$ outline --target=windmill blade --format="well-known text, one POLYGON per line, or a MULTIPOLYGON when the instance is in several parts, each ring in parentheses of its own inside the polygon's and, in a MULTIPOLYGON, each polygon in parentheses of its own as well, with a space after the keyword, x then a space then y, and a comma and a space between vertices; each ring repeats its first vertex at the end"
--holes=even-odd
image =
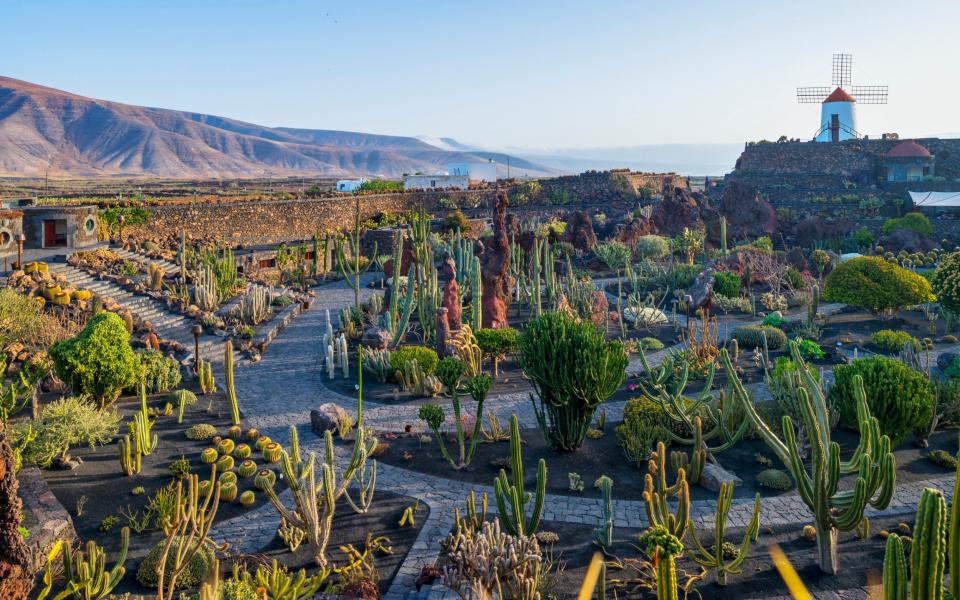
POLYGON ((872 86, 852 86, 851 93, 856 100, 858 104, 887 104, 888 92, 888 86, 884 85, 876 85, 872 86))
POLYGON ((832 92, 832 88, 824 86, 815 86, 811 87, 797 87, 797 95, 798 103, 814 103, 819 104, 832 92))
POLYGON ((840 87, 845 89, 849 88, 851 84, 852 62, 852 54, 833 54, 832 85, 835 87, 840 87))

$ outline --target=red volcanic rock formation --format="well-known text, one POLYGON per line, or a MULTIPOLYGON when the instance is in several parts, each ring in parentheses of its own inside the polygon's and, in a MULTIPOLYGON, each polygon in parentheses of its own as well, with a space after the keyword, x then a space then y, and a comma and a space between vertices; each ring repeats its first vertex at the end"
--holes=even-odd
POLYGON ((481 256, 482 302, 482 325, 488 328, 499 328, 507 326, 507 309, 510 305, 512 283, 508 274, 511 256, 510 243, 506 227, 506 209, 508 205, 508 198, 505 191, 500 191, 497 195, 493 224, 493 236, 483 239, 483 250, 481 256))
POLYGON ((564 234, 564 241, 571 243, 577 250, 589 251, 593 248, 597 240, 590 217, 585 211, 578 211, 569 216, 566 221, 567 225, 564 234))
MULTIPOLYGON (((727 225, 728 246, 732 246, 734 240, 754 239, 763 236, 772 236, 777 229, 777 222, 776 211, 767 201, 761 198, 756 188, 733 181, 725 188, 724 193, 720 201, 719 214, 726 217, 727 225)), ((719 247, 720 228, 719 217, 711 223, 710 232, 710 241, 719 247)))
POLYGON ((651 220, 655 226, 658 234, 668 236, 676 236, 681 234, 684 228, 704 230, 704 222, 701 212, 701 203, 706 204, 704 200, 697 194, 691 194, 688 190, 666 184, 663 191, 663 200, 655 206, 651 216, 651 220))
POLYGON ((25 600, 33 586, 33 574, 29 571, 30 553, 18 528, 22 517, 22 502, 18 495, 18 483, 14 470, 14 461, 12 449, 6 438, 5 425, 0 422, 0 597, 4 600, 25 600))
POLYGON ((459 286, 456 280, 456 268, 454 259, 448 256, 441 267, 439 274, 440 281, 443 281, 442 306, 447 310, 446 317, 450 329, 455 331, 461 329, 462 321, 462 309, 460 301, 459 286))

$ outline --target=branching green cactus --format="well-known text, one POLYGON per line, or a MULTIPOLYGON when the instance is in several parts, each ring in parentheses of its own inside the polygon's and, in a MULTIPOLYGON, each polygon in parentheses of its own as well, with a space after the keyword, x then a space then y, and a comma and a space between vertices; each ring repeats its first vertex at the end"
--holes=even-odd
POLYGON ((737 574, 741 572, 740 566, 748 554, 751 541, 756 541, 759 532, 760 522, 760 493, 755 496, 754 507, 751 519, 747 527, 736 557, 727 560, 724 555, 724 539, 727 517, 732 504, 733 484, 725 481, 720 487, 715 518, 713 545, 709 550, 701 544, 697 536, 695 525, 691 524, 691 538, 693 545, 691 552, 691 558, 701 566, 716 571, 717 582, 719 586, 725 586, 727 574, 737 574))
POLYGON ((123 473, 127 476, 132 476, 139 473, 141 469, 141 461, 142 455, 140 445, 131 440, 131 436, 129 434, 121 438, 118 442, 119 457, 123 473))
POLYGON ((640 536, 639 540, 648 555, 653 561, 655 573, 657 600, 678 600, 678 587, 675 563, 675 557, 681 555, 683 548, 680 538, 672 534, 664 527, 660 525, 654 525, 640 536))
POLYGON ((133 422, 128 424, 128 429, 134 443, 137 447, 136 452, 143 456, 148 456, 155 450, 158 444, 158 438, 156 434, 152 434, 152 429, 154 422, 149 417, 146 399, 146 389, 145 382, 141 380, 140 391, 141 406, 139 411, 133 415, 133 422))
POLYGON ((75 600, 99 600, 108 596, 113 589, 120 583, 126 571, 124 565, 127 555, 129 543, 129 527, 124 527, 121 532, 121 549, 112 570, 107 571, 105 565, 105 551, 92 540, 87 542, 85 552, 80 550, 72 551, 70 544, 63 544, 62 564, 66 590, 56 596, 54 600, 61 600, 71 594, 75 600))
POLYGON ((312 452, 305 460, 301 455, 296 427, 290 427, 290 451, 282 451, 281 466, 284 479, 293 497, 295 508, 291 509, 284 505, 271 482, 264 491, 282 518, 292 525, 304 530, 316 564, 324 569, 327 565, 326 548, 330 537, 337 501, 343 496, 355 512, 365 513, 372 501, 376 480, 376 461, 371 460, 371 468, 367 469, 367 461, 377 444, 377 440, 368 434, 363 424, 362 405, 362 363, 358 368, 358 380, 357 421, 353 451, 345 468, 341 470, 336 467, 332 431, 325 432, 325 453, 318 478, 316 471, 317 456, 312 452), (355 502, 348 492, 348 486, 354 482, 358 485, 358 498, 355 502))
POLYGON ((657 449, 648 462, 648 472, 645 477, 645 488, 642 496, 644 501, 649 523, 653 526, 662 526, 670 533, 678 538, 682 539, 689 524, 689 513, 690 507, 689 488, 685 472, 682 468, 677 470, 677 477, 673 485, 668 485, 666 479, 666 448, 661 440, 657 445, 657 449), (669 499, 670 495, 676 495, 677 509, 676 513, 670 513, 669 499))
POLYGON ((725 349, 721 351, 721 360, 728 371, 733 400, 743 409, 750 424, 786 467, 796 482, 799 495, 814 515, 817 532, 818 563, 822 571, 832 574, 838 573, 837 544, 838 531, 850 531, 860 525, 867 505, 882 510, 888 506, 895 490, 895 461, 888 436, 881 435, 878 421, 870 413, 862 380, 856 376, 854 383, 860 441, 849 461, 840 461, 840 445, 831 441, 830 416, 822 390, 802 359, 797 342, 791 342, 792 357, 802 377, 803 386, 798 392, 798 403, 811 448, 809 467, 802 460, 792 419, 784 415, 782 425, 783 441, 776 435, 757 413, 749 396, 733 369, 725 349), (838 490, 840 475, 858 473, 852 489, 838 490))
POLYGON ((536 490, 533 495, 524 491, 523 465, 521 451, 521 443, 517 415, 512 415, 510 424, 511 434, 510 442, 511 448, 511 473, 513 480, 512 485, 503 468, 494 483, 494 491, 501 523, 511 535, 524 536, 531 536, 536 532, 541 518, 546 491, 546 461, 541 458, 538 463, 536 490), (532 500, 533 505, 528 517, 527 504, 532 500))
MULTIPOLYGON (((361 266, 361 219, 360 198, 358 194, 355 201, 354 227, 353 232, 345 236, 337 236, 334 245, 337 265, 344 279, 354 292, 355 300, 354 306, 358 309, 360 308, 360 298, 361 276, 370 269, 374 261, 369 261, 365 266, 361 266), (346 251, 350 252, 349 261, 346 251)), ((371 256, 377 256, 377 245, 375 241, 371 256)))

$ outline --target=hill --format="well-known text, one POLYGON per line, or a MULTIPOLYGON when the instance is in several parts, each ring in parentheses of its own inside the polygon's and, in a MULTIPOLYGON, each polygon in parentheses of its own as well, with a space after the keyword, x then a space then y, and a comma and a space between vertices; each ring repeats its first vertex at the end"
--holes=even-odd
MULTIPOLYGON (((449 162, 494 160, 506 162, 506 155, 445 150, 415 138, 341 131, 267 127, 218 116, 181 111, 137 106, 89 98, 19 80, 0 76, 0 177, 84 177, 107 176, 181 178, 235 178, 302 175, 332 177, 364 176, 394 177, 413 172, 444 172, 449 162)), ((511 157, 528 176, 546 176, 558 173, 556 169, 511 157)))

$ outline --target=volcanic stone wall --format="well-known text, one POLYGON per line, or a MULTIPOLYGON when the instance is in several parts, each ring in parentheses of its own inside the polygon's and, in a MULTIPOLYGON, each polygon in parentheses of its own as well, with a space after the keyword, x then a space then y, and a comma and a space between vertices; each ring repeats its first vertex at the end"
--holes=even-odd
POLYGON ((570 198, 581 204, 598 205, 615 205, 627 203, 634 204, 640 199, 644 188, 651 190, 654 195, 659 195, 665 182, 680 187, 686 187, 685 179, 674 173, 651 173, 635 172, 625 169, 616 169, 608 171, 588 171, 580 174, 540 180, 541 192, 539 200, 546 201, 554 191, 568 194, 570 198))
MULTIPOLYGON (((129 228, 130 235, 145 239, 154 237, 176 235, 183 231, 194 237, 216 238, 231 244, 266 244, 307 239, 318 231, 350 228, 354 222, 355 200, 353 196, 282 201, 246 201, 164 205, 150 206, 151 217, 146 225, 129 228)), ((443 197, 459 202, 479 196, 482 205, 489 205, 495 196, 495 189, 470 191, 448 191, 360 195, 361 219, 370 218, 382 212, 402 212, 422 208, 432 211, 443 197)))

